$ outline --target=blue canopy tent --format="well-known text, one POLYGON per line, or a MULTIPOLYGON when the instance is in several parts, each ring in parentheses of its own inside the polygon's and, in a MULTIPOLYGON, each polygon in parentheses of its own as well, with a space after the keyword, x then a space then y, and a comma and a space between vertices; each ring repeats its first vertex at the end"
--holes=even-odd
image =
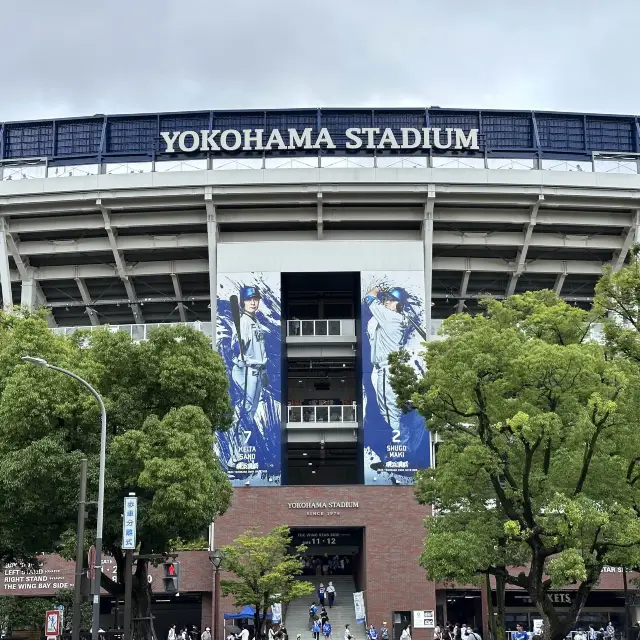
MULTIPOLYGON (((247 604, 240 612, 234 613, 224 613, 224 619, 228 620, 253 619, 255 615, 255 611, 253 607, 247 604)), ((271 613, 268 613, 266 618, 271 619, 271 613)))

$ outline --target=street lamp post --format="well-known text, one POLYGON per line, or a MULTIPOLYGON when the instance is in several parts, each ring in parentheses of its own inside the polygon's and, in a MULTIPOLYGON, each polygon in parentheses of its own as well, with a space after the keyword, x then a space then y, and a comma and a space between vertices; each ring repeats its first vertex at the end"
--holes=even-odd
POLYGON ((102 558, 102 547, 104 500, 105 474, 107 427, 106 410, 100 394, 84 379, 72 372, 48 363, 45 359, 23 355, 22 360, 38 366, 42 366, 60 372, 73 378, 87 388, 97 401, 101 412, 101 431, 99 465, 99 482, 97 508, 97 521, 95 547, 96 551, 95 556, 92 615, 92 640, 98 640, 99 629, 101 576, 102 558))
POLYGON ((219 608, 220 610, 219 593, 220 581, 219 574, 221 565, 224 558, 223 552, 219 549, 215 549, 215 551, 209 553, 209 558, 213 565, 215 570, 214 593, 214 605, 213 628, 212 640, 218 640, 219 634, 219 608))

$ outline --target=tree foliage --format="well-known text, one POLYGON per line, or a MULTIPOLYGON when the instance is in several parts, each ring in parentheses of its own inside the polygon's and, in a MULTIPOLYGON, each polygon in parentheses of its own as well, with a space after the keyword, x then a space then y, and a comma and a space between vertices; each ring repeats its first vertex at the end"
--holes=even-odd
POLYGON ((594 316, 565 303, 549 291, 512 296, 506 302, 486 301, 485 315, 455 315, 443 323, 444 340, 426 346, 426 375, 418 377, 403 353, 395 356, 392 364, 393 386, 401 401, 412 404, 426 419, 430 429, 442 435, 437 467, 419 472, 416 488, 419 500, 434 506, 437 514, 427 522, 429 531, 421 561, 431 578, 470 581, 487 572, 526 590, 545 620, 551 638, 561 638, 571 628, 605 564, 634 565, 640 554, 640 522, 637 511, 636 465, 640 457, 640 434, 637 429, 639 379, 637 368, 625 359, 610 357, 606 347, 587 339, 594 316), (576 585, 576 597, 568 611, 556 610, 548 591, 569 584, 576 585))
POLYGON ((256 636, 261 638, 269 607, 276 602, 286 603, 314 592, 312 583, 296 579, 302 573, 303 563, 299 554, 306 550, 303 545, 291 551, 292 540, 288 527, 280 525, 263 536, 255 529, 250 529, 234 540, 234 543, 223 548, 223 569, 232 573, 236 577, 221 579, 221 587, 224 595, 233 595, 235 606, 240 607, 251 605, 255 611, 255 622, 256 636))
MULTIPOLYGON (((64 605, 64 625, 66 629, 70 629, 72 617, 73 595, 73 589, 62 589, 57 592, 55 596, 46 598, 42 597, 0 596, 0 630, 14 630, 19 629, 38 630, 44 633, 45 617, 46 611, 52 609, 57 605, 64 605)), ((81 629, 88 630, 91 626, 92 608, 90 602, 83 602, 80 607, 81 621, 81 629)))
MULTIPOLYGON (((116 596, 123 594, 124 560, 121 550, 122 498, 132 491, 139 497, 138 530, 139 553, 168 553, 174 540, 189 541, 200 538, 213 518, 227 509, 231 499, 231 487, 213 452, 215 432, 230 428, 232 415, 224 365, 203 334, 185 326, 155 328, 147 341, 135 343, 128 334, 103 328, 86 335, 76 331, 70 338, 53 334, 42 315, 0 316, 0 561, 32 561, 39 552, 58 552, 68 557, 74 556, 76 515, 80 459, 85 455, 89 460, 88 498, 97 494, 100 425, 98 403, 78 382, 60 373, 21 362, 21 355, 39 356, 88 380, 104 397, 108 419, 108 447, 105 497, 103 547, 118 562, 118 583, 103 575, 103 587, 116 596)), ((147 560, 138 560, 134 580, 134 605, 138 616, 145 616, 151 601, 147 577, 147 560)), ((86 529, 88 546, 95 530, 95 511, 91 510, 86 529)), ((149 629, 138 629, 140 637, 148 636, 149 629)))

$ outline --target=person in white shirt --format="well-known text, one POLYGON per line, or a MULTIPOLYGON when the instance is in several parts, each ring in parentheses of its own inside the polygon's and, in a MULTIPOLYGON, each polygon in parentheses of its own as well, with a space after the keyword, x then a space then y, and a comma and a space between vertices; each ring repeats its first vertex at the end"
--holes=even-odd
POLYGON ((176 626, 174 625, 173 624, 169 630, 167 640, 176 640, 176 626))
POLYGON ((400 637, 400 640, 411 640, 411 631, 410 626, 408 623, 406 627, 402 632, 402 633, 400 637))
POLYGON ((350 631, 349 624, 346 624, 345 627, 344 636, 344 640, 352 640, 353 636, 352 636, 350 631))
POLYGON ((247 627, 243 628, 239 635, 239 640, 249 640, 250 634, 250 633, 247 627))

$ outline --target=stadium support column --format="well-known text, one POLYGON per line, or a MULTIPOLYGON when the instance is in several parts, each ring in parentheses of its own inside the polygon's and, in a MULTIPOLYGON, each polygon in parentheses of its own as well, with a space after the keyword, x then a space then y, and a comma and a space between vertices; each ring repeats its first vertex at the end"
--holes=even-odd
POLYGON ((638 244, 640 232, 640 209, 636 209, 634 212, 631 226, 627 228, 623 236, 623 242, 620 251, 614 253, 612 264, 613 271, 618 271, 624 264, 629 251, 633 244, 638 244))
POLYGON ((2 303, 5 311, 11 310, 13 306, 13 301, 11 285, 11 281, 9 263, 9 256, 7 244, 7 225, 6 220, 3 216, 0 220, 0 285, 2 293, 2 303))
POLYGON ((423 231, 424 273, 425 302, 424 317, 425 329, 427 336, 427 340, 431 341, 432 309, 432 283, 433 245, 433 226, 435 195, 435 185, 428 185, 427 198, 424 208, 423 231))
POLYGON ((21 295, 21 306, 26 309, 31 310, 35 310, 37 307, 37 282, 35 278, 35 269, 27 266, 25 276, 22 280, 21 295))
POLYGON ((212 335, 212 347, 215 351, 217 347, 216 333, 217 321, 217 242, 218 228, 216 214, 216 209, 210 186, 205 193, 205 203, 207 219, 208 261, 210 288, 210 300, 212 335))
POLYGON ((538 209, 544 200, 544 195, 539 195, 537 201, 531 206, 530 213, 530 219, 527 225, 523 242, 521 247, 517 254, 516 261, 515 270, 511 277, 506 290, 506 296, 508 297, 514 294, 517 282, 524 270, 527 254, 537 220, 538 209))

